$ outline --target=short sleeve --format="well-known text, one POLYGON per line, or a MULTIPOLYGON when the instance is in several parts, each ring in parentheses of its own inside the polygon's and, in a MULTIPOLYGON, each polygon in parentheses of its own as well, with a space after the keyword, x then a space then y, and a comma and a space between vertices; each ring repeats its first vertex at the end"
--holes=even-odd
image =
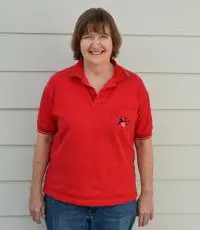
POLYGON ((53 83, 50 78, 50 80, 47 83, 43 91, 40 103, 37 121, 37 131, 41 133, 48 134, 54 134, 56 131, 56 121, 54 115, 53 117, 53 113, 54 101, 55 91, 53 83))
POLYGON ((136 121, 135 130, 135 139, 146 139, 151 137, 152 135, 153 124, 152 123, 152 115, 151 111, 150 100, 149 95, 144 84, 140 78, 140 80, 138 86, 138 116, 136 121))

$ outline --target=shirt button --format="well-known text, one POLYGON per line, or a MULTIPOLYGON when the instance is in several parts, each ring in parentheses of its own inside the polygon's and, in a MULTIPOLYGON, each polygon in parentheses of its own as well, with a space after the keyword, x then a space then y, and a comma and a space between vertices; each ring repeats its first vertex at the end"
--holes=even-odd
POLYGON ((102 100, 98 97, 96 97, 95 100, 95 102, 100 102, 102 100))

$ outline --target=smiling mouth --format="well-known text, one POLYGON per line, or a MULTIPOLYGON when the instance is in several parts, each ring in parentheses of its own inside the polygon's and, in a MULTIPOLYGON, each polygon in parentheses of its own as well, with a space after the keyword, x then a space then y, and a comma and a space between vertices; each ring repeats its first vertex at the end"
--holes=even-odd
POLYGON ((90 54, 95 55, 100 55, 105 52, 103 51, 89 51, 90 54))

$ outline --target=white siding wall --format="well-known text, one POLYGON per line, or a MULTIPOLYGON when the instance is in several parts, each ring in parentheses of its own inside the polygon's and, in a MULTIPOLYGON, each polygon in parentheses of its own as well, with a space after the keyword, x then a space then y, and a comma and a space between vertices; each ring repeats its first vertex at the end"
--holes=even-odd
POLYGON ((200 217, 200 170, 199 166, 200 158, 200 53, 200 0, 153 0, 149 1, 141 0, 128 0, 124 1, 108 0, 94 1, 67 0, 28 0, 0 0, 0 118, 0 229, 9 230, 41 230, 45 228, 41 225, 37 226, 31 222, 27 209, 28 191, 31 174, 31 162, 35 140, 35 125, 38 105, 43 87, 48 78, 56 71, 72 63, 72 54, 69 45, 74 24, 78 16, 87 8, 99 6, 104 7, 113 14, 123 36, 123 44, 119 60, 121 64, 140 74, 150 92, 155 126, 154 135, 155 168, 154 173, 156 219, 146 229, 161 230, 194 230, 199 229, 200 217))

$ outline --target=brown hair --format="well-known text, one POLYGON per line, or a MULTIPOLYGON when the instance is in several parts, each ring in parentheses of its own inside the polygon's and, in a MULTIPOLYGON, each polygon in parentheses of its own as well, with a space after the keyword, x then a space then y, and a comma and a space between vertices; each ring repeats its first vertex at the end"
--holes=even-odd
POLYGON ((111 57, 112 58, 116 57, 118 55, 122 40, 121 41, 121 36, 113 18, 107 11, 101 8, 91 8, 87 10, 86 10, 78 19, 76 23, 74 31, 72 37, 71 47, 73 52, 74 52, 74 58, 75 60, 79 60, 82 56, 80 48, 80 41, 83 35, 88 32, 89 29, 92 29, 92 31, 97 32, 105 32, 105 29, 107 25, 110 31, 113 45, 113 49, 111 57))

